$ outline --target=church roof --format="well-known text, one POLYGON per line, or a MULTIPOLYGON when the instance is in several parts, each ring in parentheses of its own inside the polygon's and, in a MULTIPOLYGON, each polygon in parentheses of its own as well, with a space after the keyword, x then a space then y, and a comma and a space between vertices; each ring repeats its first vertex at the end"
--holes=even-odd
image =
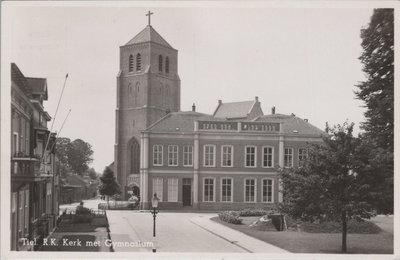
POLYGON ((197 112, 189 111, 184 111, 180 112, 174 112, 170 113, 156 122, 152 125, 147 128, 148 131, 161 132, 194 132, 194 121, 199 120, 211 120, 215 121, 217 120, 221 120, 221 118, 216 118, 211 115, 209 115, 197 112))
POLYGON ((141 43, 150 42, 156 43, 167 47, 172 48, 172 46, 150 25, 148 25, 140 32, 134 37, 126 44, 124 45, 129 45, 141 43))
POLYGON ((236 102, 224 103, 220 102, 218 106, 213 115, 216 117, 223 118, 233 119, 234 118, 243 118, 247 117, 247 115, 251 110, 256 101, 252 100, 253 101, 246 101, 236 102))
POLYGON ((264 115, 257 118, 253 121, 261 122, 265 122, 282 123, 282 131, 286 134, 299 134, 316 135, 320 135, 325 134, 325 132, 314 126, 307 121, 293 115, 275 114, 268 115, 264 115))

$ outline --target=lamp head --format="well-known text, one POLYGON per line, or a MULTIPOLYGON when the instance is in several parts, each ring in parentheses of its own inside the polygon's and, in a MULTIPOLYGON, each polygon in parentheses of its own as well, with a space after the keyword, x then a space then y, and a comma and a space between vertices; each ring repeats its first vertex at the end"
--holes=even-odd
POLYGON ((153 208, 157 208, 158 206, 159 198, 158 198, 156 193, 154 193, 154 195, 152 199, 152 206, 153 208))

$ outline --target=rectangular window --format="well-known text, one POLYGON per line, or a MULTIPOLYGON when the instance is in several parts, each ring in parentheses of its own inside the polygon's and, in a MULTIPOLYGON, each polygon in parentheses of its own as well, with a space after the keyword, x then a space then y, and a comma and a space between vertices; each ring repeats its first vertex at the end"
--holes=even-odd
POLYGON ((153 190, 152 197, 153 197, 155 193, 161 202, 162 201, 163 195, 163 179, 161 178, 154 178, 153 181, 153 190))
POLYGON ((215 145, 204 145, 204 166, 207 167, 215 167, 215 145))
POLYGON ((203 184, 204 190, 204 202, 214 202, 215 200, 215 198, 214 193, 215 195, 214 188, 214 184, 215 186, 214 179, 212 178, 204 178, 204 186, 203 184))
POLYGON ((18 133, 14 132, 13 135, 13 151, 14 155, 19 152, 18 145, 18 133))
POLYGON ((25 146, 27 154, 29 154, 30 150, 29 142, 30 126, 29 122, 26 122, 26 127, 25 142, 25 146))
POLYGON ((233 202, 232 197, 233 192, 232 191, 232 179, 230 178, 222 178, 221 181, 221 202, 233 202))
POLYGON ((163 146, 161 145, 153 145, 153 165, 156 166, 162 166, 163 164, 163 146))
POLYGON ((28 232, 29 226, 29 190, 25 190, 25 213, 24 211, 25 217, 25 232, 28 232))
POLYGON ((16 212, 17 206, 18 193, 17 192, 13 192, 12 195, 12 199, 11 212, 14 213, 16 212))
POLYGON ((19 194, 19 205, 18 220, 19 218, 18 224, 18 228, 19 236, 21 237, 23 236, 24 218, 24 191, 20 191, 19 194))
POLYGON ((46 208, 45 210, 46 214, 50 214, 51 212, 51 205, 52 189, 52 185, 51 183, 47 183, 46 186, 46 208))
POLYGON ((284 153, 284 167, 293 167, 293 148, 285 148, 284 153))
POLYGON ((262 182, 262 202, 273 202, 273 180, 271 179, 263 179, 262 182))
POLYGON ((222 167, 232 167, 233 165, 233 146, 231 146, 223 145, 221 150, 222 156, 222 167))
POLYGON ((263 147, 263 167, 270 168, 274 167, 273 166, 273 151, 274 151, 273 147, 263 147))
POLYGON ((308 156, 308 152, 306 148, 299 148, 298 152, 298 156, 299 164, 300 165, 306 160, 308 156))
POLYGON ((256 147, 254 146, 246 146, 245 149, 245 167, 256 167, 256 147))
POLYGON ((193 166, 193 146, 184 146, 183 149, 183 166, 193 166))
POLYGON ((168 202, 177 202, 178 200, 178 179, 176 178, 168 178, 168 202))
POLYGON ((178 146, 174 145, 169 145, 168 148, 168 165, 171 166, 178 166, 178 146))
POLYGON ((256 190, 255 181, 256 183, 255 179, 245 179, 245 202, 256 202, 255 193, 256 193, 255 188, 256 190))

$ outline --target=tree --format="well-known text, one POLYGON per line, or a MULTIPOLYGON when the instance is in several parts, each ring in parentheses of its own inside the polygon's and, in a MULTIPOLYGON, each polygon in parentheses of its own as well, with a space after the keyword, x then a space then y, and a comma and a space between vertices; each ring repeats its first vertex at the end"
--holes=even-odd
POLYGON ((363 52, 359 58, 363 65, 363 71, 366 76, 366 80, 357 85, 359 90, 355 92, 357 98, 365 102, 366 110, 365 115, 366 121, 362 123, 361 127, 365 132, 361 134, 364 158, 359 158, 359 171, 372 171, 375 173, 374 180, 375 180, 376 206, 380 212, 387 213, 393 213, 393 184, 394 162, 393 158, 394 148, 394 9, 375 9, 372 16, 368 27, 361 30, 361 35, 363 52))
POLYGON ((371 204, 371 198, 369 188, 368 177, 355 171, 354 160, 355 153, 360 144, 360 140, 352 135, 353 129, 353 125, 346 122, 342 126, 338 125, 332 128, 328 128, 328 135, 323 137, 324 144, 320 145, 312 145, 309 150, 309 154, 302 167, 282 170, 281 175, 283 196, 284 200, 281 206, 282 211, 294 217, 307 221, 334 221, 341 222, 342 228, 342 251, 347 252, 347 224, 348 220, 353 219, 369 218, 373 216, 371 204))
POLYGON ((101 183, 99 186, 99 191, 100 195, 107 195, 107 203, 109 207, 109 197, 117 194, 121 194, 121 188, 116 179, 114 175, 114 172, 107 166, 103 172, 102 176, 100 178, 101 183))
POLYGON ((90 144, 80 139, 77 139, 71 142, 69 138, 57 138, 57 156, 60 158, 60 162, 64 165, 70 170, 80 175, 81 175, 89 168, 88 165, 93 161, 92 156, 93 152, 90 144))
POLYGON ((91 179, 96 180, 98 176, 97 177, 97 173, 94 168, 89 168, 86 172, 91 179))

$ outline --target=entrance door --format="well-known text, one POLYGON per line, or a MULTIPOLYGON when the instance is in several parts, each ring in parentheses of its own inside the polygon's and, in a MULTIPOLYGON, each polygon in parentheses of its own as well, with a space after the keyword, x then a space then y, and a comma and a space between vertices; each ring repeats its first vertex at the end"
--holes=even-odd
POLYGON ((183 206, 191 206, 191 179, 183 179, 182 195, 183 197, 183 206))

